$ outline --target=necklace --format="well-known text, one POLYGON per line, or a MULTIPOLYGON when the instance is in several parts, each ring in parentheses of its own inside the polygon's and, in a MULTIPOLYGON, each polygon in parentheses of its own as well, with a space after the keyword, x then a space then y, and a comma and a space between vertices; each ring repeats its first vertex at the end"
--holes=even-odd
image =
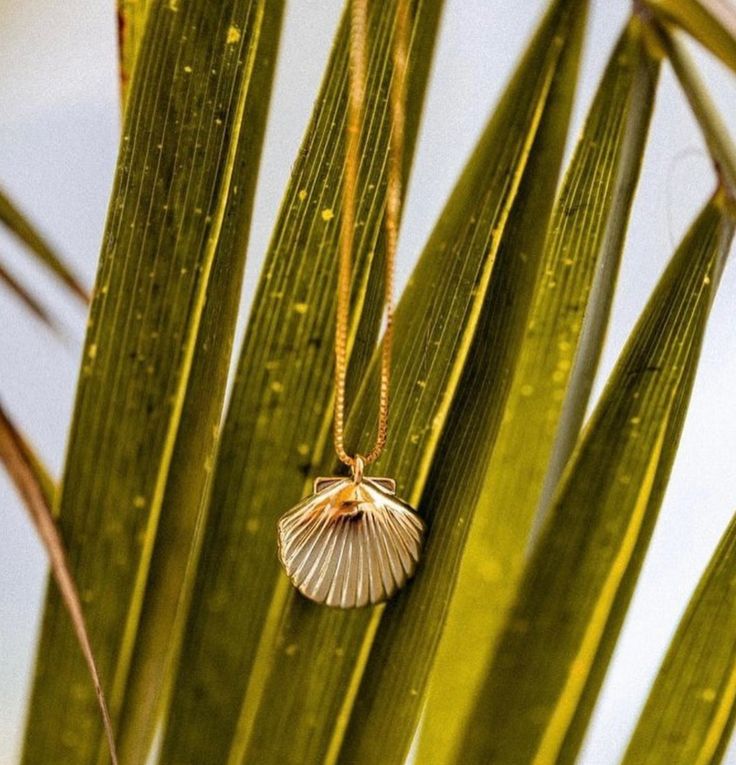
POLYGON ((404 95, 406 74, 408 11, 406 0, 398 0, 394 31, 393 72, 390 94, 392 127, 389 142, 386 205, 384 216, 386 251, 384 298, 384 333, 382 341, 377 435, 375 443, 368 453, 349 455, 345 449, 344 435, 350 288, 355 218, 360 129, 365 95, 365 44, 367 25, 367 0, 352 0, 350 9, 349 84, 335 335, 335 360, 334 445, 339 460, 350 468, 350 477, 316 478, 313 493, 281 518, 278 525, 279 559, 295 587, 306 597, 320 604, 349 608, 379 603, 392 597, 415 572, 426 526, 410 506, 397 498, 394 479, 366 476, 363 470, 379 458, 387 443, 393 330, 393 284, 400 212, 404 122, 404 95))

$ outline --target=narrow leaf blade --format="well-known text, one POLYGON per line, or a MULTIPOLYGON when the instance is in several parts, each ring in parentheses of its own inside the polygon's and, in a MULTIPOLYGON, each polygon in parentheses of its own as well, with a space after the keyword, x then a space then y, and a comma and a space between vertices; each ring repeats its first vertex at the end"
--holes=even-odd
POLYGON ((48 311, 33 294, 29 291, 8 271, 0 263, 0 280, 31 313, 44 324, 51 329, 58 332, 58 324, 48 311))
POLYGON ((730 0, 645 0, 647 6, 663 21, 675 23, 689 33, 736 73, 736 9, 730 0))
POLYGON ((4 192, 0 191, 0 222, 8 228, 46 268, 56 275, 67 288, 78 298, 85 303, 89 301, 89 296, 79 280, 73 273, 71 269, 54 251, 35 227, 4 192))
POLYGON ((476 697, 520 575, 543 484, 559 477, 546 474, 552 457, 555 475, 566 461, 581 426, 605 332, 628 219, 644 151, 659 67, 647 49, 639 22, 635 19, 627 28, 611 56, 555 206, 541 272, 503 420, 469 536, 432 678, 419 747, 418 762, 443 763, 450 758, 476 697), (493 608, 478 608, 478 602, 493 603, 493 608))
POLYGON ((52 573, 75 633, 94 688, 113 765, 117 765, 115 741, 112 725, 96 662, 92 651, 81 602, 74 578, 70 570, 64 545, 55 523, 49 499, 51 480, 39 461, 33 456, 33 452, 0 406, 0 458, 21 497, 48 555, 52 573))
POLYGON ((198 334, 178 430, 167 479, 141 614, 117 728, 121 763, 144 763, 157 728, 165 712, 179 652, 202 526, 205 521, 208 495, 218 439, 244 270, 254 193, 277 53, 284 3, 280 0, 268 0, 268 10, 251 42, 252 71, 248 87, 253 96, 247 99, 234 166, 232 183, 212 267, 211 280, 198 334))
MULTIPOLYGON (((106 682, 113 720, 117 719, 125 692, 154 544, 206 304, 221 297, 212 293, 214 257, 241 259, 244 253, 218 251, 236 191, 233 178, 248 100, 263 96, 251 90, 252 58, 264 18, 278 10, 277 4, 260 0, 232 0, 216 4, 203 0, 153 3, 139 55, 143 73, 132 85, 85 350, 60 501, 59 527, 69 550, 69 563, 84 599, 90 635, 100 670, 106 682)), ((23 761, 29 764, 61 759, 68 763, 96 763, 103 754, 93 698, 77 680, 84 672, 56 594, 52 589, 47 597, 23 761)))
POLYGON ((36 488, 40 493, 44 504, 49 508, 52 518, 56 515, 54 508, 57 494, 56 483, 36 452, 13 424, 0 404, 0 416, 4 433, 8 443, 7 447, 17 453, 17 458, 32 474, 36 488))
POLYGON ((674 762, 686 762, 695 765, 716 765, 722 758, 736 719, 736 648, 733 637, 736 632, 736 518, 725 533, 694 594, 676 632, 639 720, 623 760, 623 765, 668 765, 674 762))
POLYGON ((516 762, 574 762, 630 598, 653 529, 679 439, 712 298, 733 237, 733 225, 724 209, 721 191, 699 215, 663 275, 625 349, 564 476, 550 514, 525 573, 517 597, 467 728, 457 761, 465 763, 516 762))

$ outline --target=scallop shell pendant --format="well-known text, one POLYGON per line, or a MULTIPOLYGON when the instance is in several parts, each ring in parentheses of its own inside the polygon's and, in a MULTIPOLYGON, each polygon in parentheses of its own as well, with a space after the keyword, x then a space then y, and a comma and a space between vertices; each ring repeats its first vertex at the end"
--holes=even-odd
POLYGON ((349 478, 318 478, 315 482, 314 494, 306 498, 281 518, 278 524, 279 558, 294 586, 306 597, 318 603, 341 608, 352 608, 375 604, 391 598, 414 574, 420 555, 425 528, 424 523, 412 508, 395 496, 395 482, 390 479, 364 477, 359 481, 349 478))

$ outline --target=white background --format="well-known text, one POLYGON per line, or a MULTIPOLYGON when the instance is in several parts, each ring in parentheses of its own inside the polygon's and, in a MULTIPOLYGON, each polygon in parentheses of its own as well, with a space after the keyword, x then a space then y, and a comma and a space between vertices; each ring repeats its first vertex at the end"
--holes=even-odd
MULTIPOLYGON (((115 160, 119 123, 113 2, 22 0, 0 0, 0 183, 28 211, 90 286, 93 280, 115 160)), ((689 595, 736 506, 736 405, 733 394, 736 377, 736 270, 733 263, 726 272, 713 314, 681 447, 655 536, 581 759, 586 765, 607 765, 618 760, 646 692, 689 595)), ((404 280, 542 8, 542 0, 447 0, 402 232, 399 280, 404 280)), ((713 175, 697 128, 669 70, 665 68, 639 194, 635 206, 602 371, 604 379, 675 244, 713 187, 713 175)), ((27 314, 0 287, 0 396, 57 475, 62 463, 85 318, 48 277, 29 264, 13 241, 0 233, 0 256, 37 288, 63 318, 69 336, 62 343, 27 314)), ((254 218, 243 302, 248 305, 285 183, 316 94, 341 5, 340 0, 293 0, 287 13, 254 218)), ((44 555, 5 476, 0 475, 0 765, 17 762, 45 576, 44 555)), ((630 8, 627 0, 594 0, 572 136, 576 135, 608 54, 630 8)), ((736 133, 736 80, 722 67, 701 51, 697 52, 715 97, 736 133)))

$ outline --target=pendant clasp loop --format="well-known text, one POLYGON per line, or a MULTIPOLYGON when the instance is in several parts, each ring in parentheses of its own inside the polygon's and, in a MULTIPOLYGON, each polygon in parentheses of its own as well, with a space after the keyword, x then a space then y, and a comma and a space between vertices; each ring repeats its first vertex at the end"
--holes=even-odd
POLYGON ((352 472, 352 478, 355 484, 359 484, 363 482, 364 475, 365 459, 360 455, 355 455, 351 468, 352 472))

